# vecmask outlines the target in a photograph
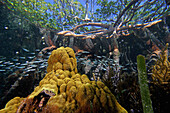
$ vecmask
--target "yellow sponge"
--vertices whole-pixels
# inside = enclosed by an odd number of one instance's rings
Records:
[[[99,81],[90,81],[86,74],[81,75],[77,73],[77,65],[75,56],[74,52],[71,48],[67,47],[66,48],[62,47],[61,47],[56,50],[54,50],[48,60],[48,65],[47,72],[48,72],[44,78],[40,81],[39,86],[37,86],[31,94],[26,98],[15,97],[15,98],[9,101],[4,109],[0,110],[1,113],[15,113],[13,112],[22,113],[42,112],[59,113],[69,113],[67,112],[74,113],[87,113],[91,112],[96,113],[100,112],[123,113],[127,113],[127,111],[119,104],[114,96],[109,89],[103,82]]]

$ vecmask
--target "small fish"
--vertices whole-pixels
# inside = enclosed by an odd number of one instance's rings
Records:
[[[44,59],[40,58],[35,59],[38,61],[42,61]]]
[[[83,62],[81,62],[81,65],[85,65],[85,63]]]
[[[7,70],[0,69],[0,72],[5,72]]]
[[[43,57],[45,58],[49,59],[48,58],[51,56],[45,56],[47,57]]]
[[[37,65],[32,65],[34,64],[30,65],[28,65],[34,68],[37,68]]]
[[[15,63],[16,66],[20,65],[22,63]]]
[[[31,57],[30,55],[28,58],[28,59],[32,59],[36,57],[35,56]]]
[[[9,65],[10,62],[8,61],[9,62],[5,62],[2,64]]]
[[[14,65],[10,65],[11,66],[8,66],[12,68],[16,66]]]
[[[22,51],[29,52],[29,50],[24,48],[21,48],[24,50]]]
[[[51,55],[51,52],[47,52],[48,55]]]
[[[30,75],[28,74],[24,74],[23,77],[28,77]]]
[[[81,58],[78,60],[82,61],[80,60],[85,60],[85,58]]]
[[[43,65],[38,68],[41,69],[42,69],[46,67],[47,66]]]
[[[21,66],[17,67],[17,69],[22,69],[26,67],[24,66]]]
[[[43,62],[43,60],[39,61],[33,61],[34,64],[38,64]]]
[[[17,62],[20,60],[12,58],[12,61]]]
[[[11,69],[11,67],[7,67],[4,69],[9,70]]]
[[[90,52],[88,51],[82,51],[83,54],[90,54]]]
[[[36,69],[29,69],[24,72],[27,73],[35,72]]]
[[[45,62],[40,65],[42,66],[47,66],[49,64]]]
[[[35,55],[35,53],[33,51],[32,53],[28,53],[31,55]]]
[[[129,70],[126,68],[121,69],[124,71],[125,71]]]
[[[106,58],[106,56],[102,56],[102,58]]]
[[[48,60],[49,59],[44,59],[43,62],[47,62]]]
[[[20,59],[25,60],[27,58],[25,57],[19,57]]]
[[[3,67],[7,65],[1,64],[0,67]]]
[[[15,63],[11,62],[10,61],[9,65],[13,65]]]
[[[0,60],[5,60],[6,58],[7,57],[2,57],[1,55]]]
[[[44,54],[40,53],[39,52],[38,57],[42,57],[43,55]]]
[[[98,59],[102,59],[102,57],[101,56],[97,56]]]
[[[33,68],[32,67],[28,67],[24,70],[28,70]]]
[[[41,50],[39,49],[34,50],[37,52],[38,52]]]
[[[21,66],[27,66],[29,64],[27,63],[23,63],[25,64],[21,64]]]

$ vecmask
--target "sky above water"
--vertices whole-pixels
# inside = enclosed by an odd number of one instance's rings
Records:
[[[85,6],[85,1],[87,0],[78,0],[79,2]],[[53,4],[53,1],[55,0],[44,0],[47,2],[51,2],[49,3]]]

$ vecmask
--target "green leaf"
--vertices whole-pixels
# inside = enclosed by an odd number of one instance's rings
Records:
[[[97,12],[101,11],[99,10],[101,9],[96,9]]]
[[[143,109],[144,113],[153,113],[152,102],[151,102],[149,89],[147,81],[147,75],[145,61],[145,57],[141,55],[139,55],[137,56],[137,60],[138,76],[139,80],[140,90],[142,101]]]

